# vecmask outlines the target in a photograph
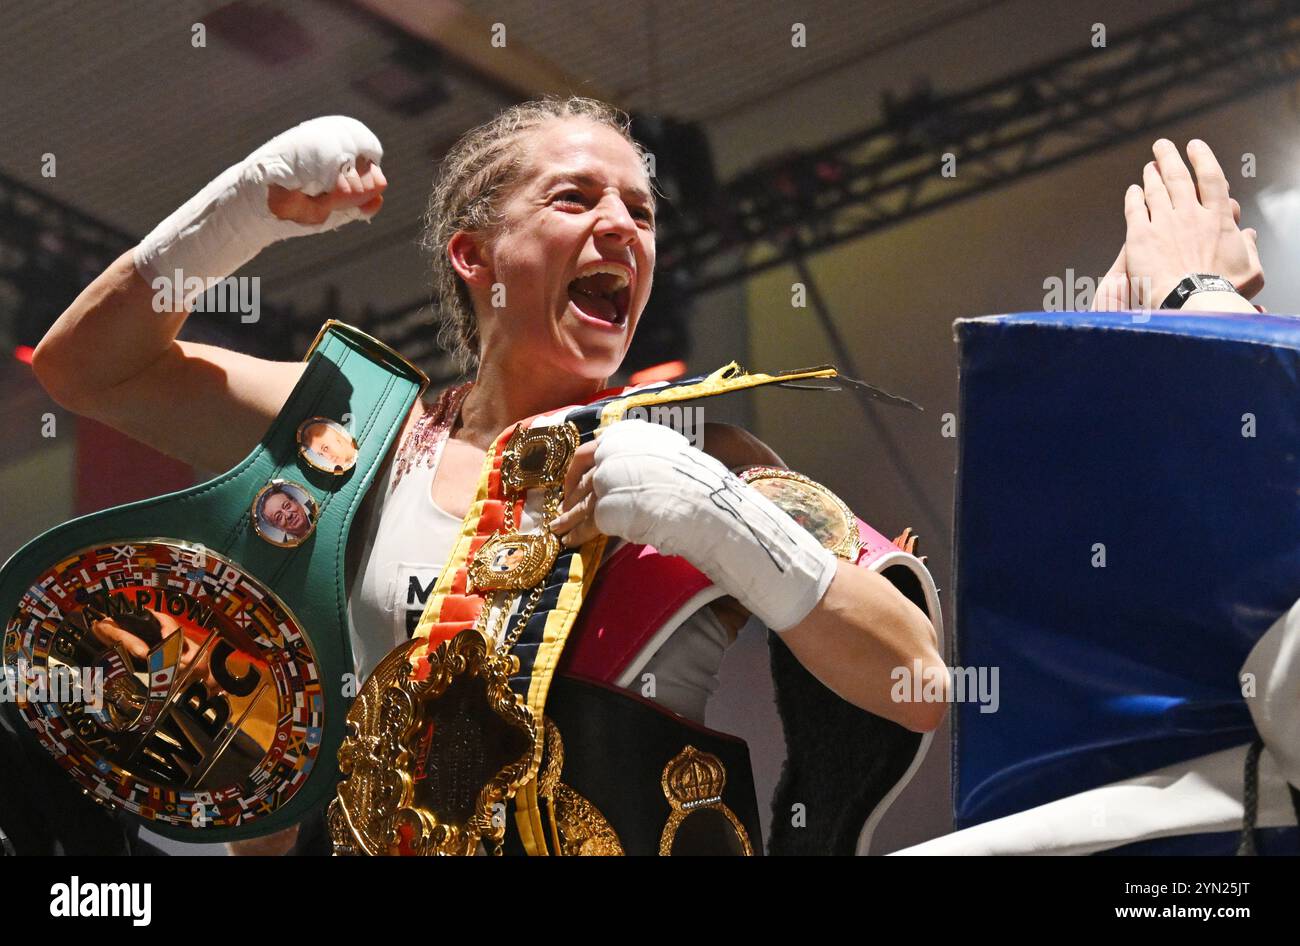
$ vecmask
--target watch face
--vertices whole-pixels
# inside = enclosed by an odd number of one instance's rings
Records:
[[[168,539],[143,539],[88,548],[49,566],[37,577],[7,621],[3,643],[4,671],[21,717],[58,762],[95,800],[154,822],[199,829],[243,826],[280,808],[305,784],[321,745],[324,709],[317,659],[302,628],[274,594],[236,564],[200,546]]]

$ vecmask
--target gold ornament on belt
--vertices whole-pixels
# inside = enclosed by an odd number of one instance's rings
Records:
[[[328,815],[336,854],[473,855],[483,844],[498,855],[505,830],[505,803],[529,780],[539,732],[532,711],[510,687],[510,677],[519,671],[519,660],[510,653],[541,599],[544,582],[560,550],[549,526],[560,510],[564,478],[579,441],[577,428],[566,423],[529,430],[519,427],[507,442],[500,467],[505,519],[503,529],[488,539],[467,567],[470,589],[488,593],[475,626],[442,643],[424,659],[425,641],[417,638],[388,654],[365,683],[347,718],[348,733],[338,755],[343,779]],[[545,488],[540,533],[519,534],[512,515],[516,500],[530,488]],[[427,659],[427,672],[418,679],[414,669]],[[514,630],[503,633],[514,614]]]
[[[856,517],[842,500],[828,488],[804,475],[788,469],[758,466],[744,470],[740,475],[741,479],[774,503],[836,555],[850,561],[856,561],[861,549],[861,539]]]
[[[428,659],[430,673],[422,682],[413,679],[410,652],[423,642],[412,641],[389,654],[368,680],[348,716],[348,736],[340,750],[340,768],[345,777],[328,815],[336,853],[442,855],[473,855],[481,842],[499,843],[505,831],[500,807],[527,779],[536,731],[531,714],[509,688],[509,676],[519,666],[514,656],[490,652],[481,631],[473,627],[440,644]]]
[[[563,742],[558,727],[548,717],[545,721],[545,756],[538,779],[538,797],[547,803],[553,853],[562,856],[621,856],[625,853],[617,834],[602,812],[591,802],[571,787],[560,781],[564,762]]]
[[[579,444],[579,433],[573,423],[567,423],[530,429],[520,426],[510,438],[503,453],[500,472],[502,489],[506,496],[503,528],[482,545],[468,566],[468,586],[471,591],[521,590],[533,587],[548,575],[560,551],[559,541],[548,526],[560,513],[564,478]],[[518,533],[514,520],[514,502],[510,497],[535,488],[544,490],[541,529],[532,533]]]
[[[665,766],[661,779],[661,786],[672,810],[661,835],[659,852],[661,856],[691,852],[675,850],[679,834],[688,819],[695,818],[698,822],[725,819],[722,823],[702,826],[702,830],[713,834],[721,830],[733,844],[736,853],[751,857],[753,851],[747,832],[738,817],[722,800],[726,781],[726,768],[717,756],[688,745]]]

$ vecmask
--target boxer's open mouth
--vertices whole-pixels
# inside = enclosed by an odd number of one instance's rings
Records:
[[[631,290],[626,266],[610,263],[597,263],[585,267],[582,275],[570,282],[568,292],[571,302],[585,316],[615,325],[625,324],[629,307]]]

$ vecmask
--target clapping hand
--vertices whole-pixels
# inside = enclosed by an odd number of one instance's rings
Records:
[[[1228,182],[1210,147],[1194,138],[1186,148],[1195,179],[1172,142],[1162,138],[1153,145],[1155,160],[1145,165],[1142,185],[1132,185],[1125,194],[1126,243],[1098,287],[1092,308],[1104,310],[1158,307],[1183,277],[1192,273],[1212,273],[1228,279],[1246,299],[1255,295],[1265,282],[1256,244],[1256,230],[1240,228],[1241,204],[1228,196]]]

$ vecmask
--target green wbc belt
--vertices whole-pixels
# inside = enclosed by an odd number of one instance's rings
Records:
[[[334,795],[347,703],[355,692],[344,573],[346,541],[359,506],[428,378],[389,348],[352,327],[330,321],[312,346],[303,376],[261,443],[236,468],[202,485],[73,520],[31,541],[0,569],[0,613],[5,619],[2,657],[10,700],[4,705],[89,795],[108,807],[132,813],[158,833],[191,841],[227,841],[263,834],[294,823]]]

